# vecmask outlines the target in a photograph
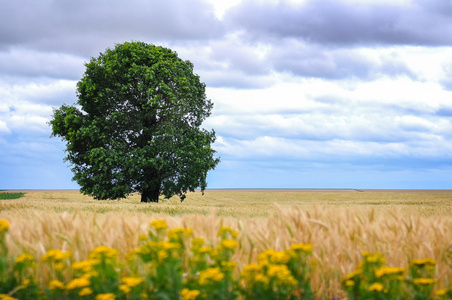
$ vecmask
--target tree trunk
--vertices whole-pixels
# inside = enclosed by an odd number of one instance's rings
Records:
[[[141,202],[154,202],[158,203],[159,199],[160,191],[159,189],[154,189],[156,190],[144,190],[142,193],[141,198]]]

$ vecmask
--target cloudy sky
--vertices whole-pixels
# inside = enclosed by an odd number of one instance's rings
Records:
[[[65,145],[59,138],[51,138],[48,123],[55,107],[76,102],[75,85],[84,72],[84,62],[118,43],[136,40],[172,48],[183,60],[190,60],[195,66],[195,71],[207,85],[207,95],[215,104],[212,116],[203,124],[207,128],[214,128],[217,134],[215,148],[222,161],[209,175],[208,182],[210,188],[413,188],[452,189],[452,0],[304,0],[300,1],[252,0],[217,1],[213,0],[130,0],[126,1],[86,0],[0,0],[0,189],[46,189],[77,188],[68,164],[63,162]]]

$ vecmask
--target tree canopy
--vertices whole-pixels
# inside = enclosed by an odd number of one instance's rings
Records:
[[[77,85],[78,102],[74,105],[63,105],[55,110],[51,121],[52,135],[61,137],[66,143],[67,160],[71,163],[74,179],[81,187],[81,191],[98,199],[119,199],[135,192],[141,193],[141,202],[157,202],[161,194],[168,198],[177,194],[183,202],[187,192],[200,188],[203,192],[207,185],[206,179],[208,171],[215,168],[219,161],[210,145],[215,141],[215,132],[201,128],[202,122],[210,115],[213,104],[205,95],[205,85],[193,71],[193,63],[179,59],[177,54],[169,49],[141,42],[125,42],[105,51],[85,64],[86,68],[84,75]]]

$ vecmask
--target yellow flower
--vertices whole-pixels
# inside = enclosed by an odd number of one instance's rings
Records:
[[[47,253],[42,256],[41,259],[43,262],[52,261],[60,261],[64,259],[68,259],[71,258],[72,254],[72,252],[68,251],[63,253],[61,250],[57,249],[50,249],[52,250],[48,250]]]
[[[386,260],[385,259],[382,255],[381,253],[374,253],[376,254],[367,255],[365,258],[367,262],[372,263],[385,263]]]
[[[345,286],[350,287],[350,286],[354,286],[355,284],[356,283],[352,280],[346,280],[345,282]]]
[[[189,291],[189,289],[187,288],[185,288],[180,291],[180,295],[182,296],[186,295]]]
[[[189,237],[193,235],[193,230],[189,228],[175,228],[168,231],[167,234],[168,239],[172,241],[177,241],[181,239],[183,237],[181,236]]]
[[[374,291],[381,292],[384,288],[383,284],[379,283],[373,283],[373,284],[369,286],[368,290],[370,291]]]
[[[158,259],[160,262],[164,260],[169,257],[168,253],[166,251],[162,250],[161,249],[158,253]]]
[[[226,249],[233,250],[234,248],[238,247],[238,242],[234,240],[228,239],[223,239],[221,242],[221,246]]]
[[[125,284],[123,284],[119,286],[119,289],[126,294],[127,294],[131,291],[131,287],[130,287],[127,285]]]
[[[90,280],[92,276],[93,277],[97,277],[99,275],[98,272],[94,271],[90,271],[88,272],[84,274],[83,274],[81,278],[86,278],[84,279]]]
[[[34,261],[34,256],[32,254],[26,253],[24,253],[15,258],[15,262],[18,263],[26,263],[27,261],[32,262]]]
[[[394,275],[392,274],[400,275],[404,273],[405,271],[405,269],[401,267],[392,267],[384,266],[375,271],[375,274],[378,279],[379,278],[385,275]]]
[[[68,283],[66,287],[68,290],[72,290],[78,288],[82,288],[86,287],[90,285],[90,281],[86,278],[82,277],[83,278],[77,278],[73,279]]]
[[[221,226],[218,233],[218,236],[226,237],[227,232],[228,233],[234,238],[238,236],[238,232],[234,230],[230,227],[226,226]]]
[[[51,290],[60,289],[64,289],[64,283],[58,280],[51,280],[49,284],[49,289]]]
[[[28,286],[30,284],[30,280],[28,279],[26,279],[22,281],[22,285],[24,286]]]
[[[150,226],[155,227],[153,228],[157,230],[166,229],[168,226],[165,220],[161,219],[159,220],[154,220],[150,222]]]
[[[435,292],[436,297],[437,296],[443,296],[447,294],[448,290],[449,289],[442,289]]]
[[[19,299],[12,297],[6,294],[0,294],[0,300],[19,300]]]
[[[180,249],[181,247],[181,245],[177,243],[167,242],[162,242],[161,246],[166,250]]]
[[[290,261],[290,257],[287,253],[279,251],[274,251],[276,252],[273,252],[270,258],[270,262],[274,264],[285,264]]]
[[[204,246],[206,247],[202,247],[199,249],[199,253],[201,254],[206,253],[208,253],[208,254],[213,252],[213,248],[208,246]]]
[[[259,253],[257,257],[259,264],[268,264],[270,259],[276,251],[272,249],[268,249],[264,251],[260,253]]]
[[[261,266],[257,264],[252,263],[243,267],[243,269],[242,274],[246,274],[250,273],[252,274],[258,272],[259,272],[263,269],[262,268]]]
[[[193,248],[197,248],[202,247],[205,241],[203,238],[193,238],[192,241],[192,246]]]
[[[0,220],[0,233],[3,232],[7,231],[9,229],[10,225],[10,223],[8,221],[4,220]]]
[[[62,262],[57,262],[59,263],[55,263],[53,267],[53,269],[57,271],[61,271],[65,268],[65,264]]]
[[[258,275],[263,275],[258,273],[262,272],[262,266],[257,264],[252,263],[243,267],[243,269],[241,273],[241,275],[247,285],[251,285],[258,279],[256,279]],[[268,278],[265,279],[268,280]]]
[[[146,241],[148,239],[146,234],[141,234],[140,236],[139,234],[138,240],[141,241]]]
[[[263,274],[257,274],[254,279],[256,281],[254,282],[260,283],[266,285],[268,285],[270,281],[270,279],[266,276]]]
[[[128,252],[125,257],[127,261],[131,262],[132,261],[135,259],[135,255],[141,253],[141,248],[136,248],[138,249],[133,249]]]
[[[346,275],[344,280],[348,280],[352,279],[357,276],[361,274],[362,272],[362,270],[360,269],[358,269]]]
[[[184,230],[184,228],[180,227],[176,228],[174,228],[169,230],[167,233],[168,238],[172,237],[176,237],[176,238],[180,235],[178,234],[183,234]]]
[[[437,281],[437,279],[431,278],[415,278],[414,280],[413,278],[413,283],[419,285],[424,285],[435,284]]]
[[[297,281],[292,275],[290,271],[286,265],[270,265],[267,271],[267,275],[268,277],[276,279],[276,284],[279,285],[290,285],[294,286],[298,283]]]
[[[288,275],[290,274],[290,272],[285,265],[270,265],[268,269],[267,273],[269,277],[275,277],[283,274]]]
[[[311,253],[313,250],[313,244],[294,244],[292,245],[291,245],[290,249],[294,251],[299,251],[307,253]]]
[[[102,294],[98,294],[95,298],[95,300],[115,300],[116,298],[115,294],[111,293],[106,293]]]
[[[87,287],[84,288],[77,294],[81,297],[90,295],[94,292],[93,291],[91,288]]]
[[[92,271],[94,265],[96,265],[100,263],[100,261],[98,260],[97,260],[90,259],[86,260],[78,262],[74,262],[71,267],[73,270],[77,271],[88,272]]]
[[[210,268],[200,272],[199,279],[199,284],[203,286],[209,284],[210,281],[214,281],[218,282],[222,280],[224,278],[224,274],[221,272],[219,268]]]
[[[88,257],[91,259],[99,259],[102,257],[109,258],[113,258],[118,256],[119,252],[117,249],[114,249],[107,246],[99,246],[95,248],[90,252]]]
[[[190,290],[186,288],[181,290],[180,294],[182,298],[182,300],[194,300],[200,295],[200,291],[198,290]]]
[[[191,237],[193,234],[193,229],[189,228],[186,228],[184,231],[184,235],[187,237]]]
[[[434,260],[430,258],[426,258],[424,259],[415,259],[411,261],[411,265],[423,266],[426,265],[435,265],[437,264],[436,260]]]
[[[139,277],[123,277],[122,279],[121,277],[121,282],[125,284],[130,287],[134,287],[139,285],[140,284],[144,282],[143,278]]]

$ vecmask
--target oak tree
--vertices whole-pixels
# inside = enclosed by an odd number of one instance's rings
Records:
[[[179,59],[177,54],[169,49],[141,42],[125,42],[105,51],[85,64],[86,68],[84,75],[77,85],[78,102],[74,105],[63,105],[55,110],[51,121],[52,135],[60,137],[66,142],[67,161],[71,163],[74,179],[80,186],[83,193],[90,195],[97,199],[119,199],[135,192],[141,193],[141,202],[157,202],[161,194],[168,198],[177,194],[183,202],[187,192],[200,188],[203,192],[207,185],[206,179],[208,171],[215,168],[219,161],[211,146],[215,139],[215,130],[209,131],[201,127],[202,122],[210,115],[213,104],[205,95],[205,85],[193,71],[193,63]]]

